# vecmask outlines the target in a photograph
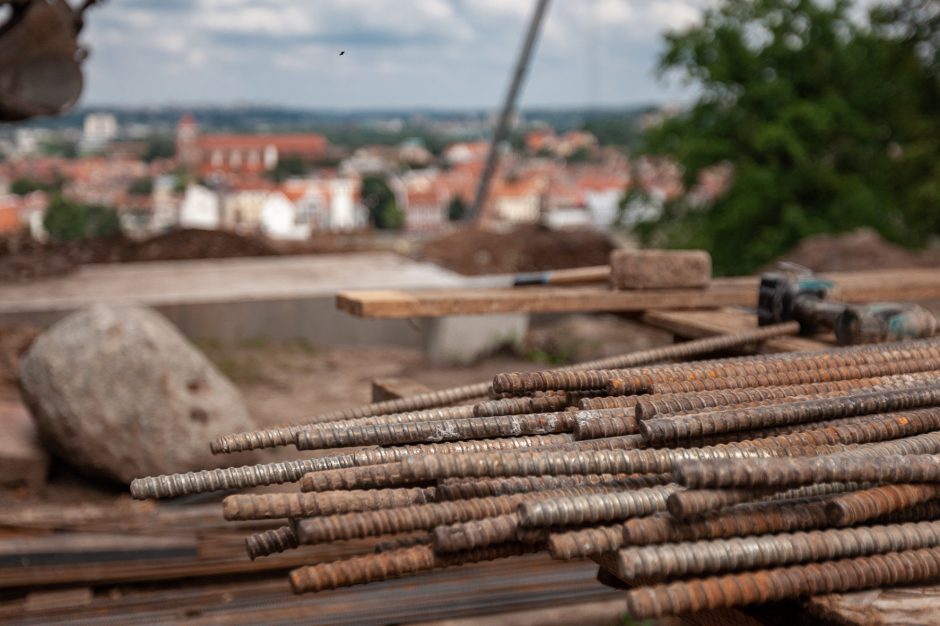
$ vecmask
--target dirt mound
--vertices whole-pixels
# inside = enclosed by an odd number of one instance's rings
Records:
[[[605,235],[596,231],[587,229],[555,231],[536,226],[521,226],[505,233],[487,231],[471,227],[462,228],[425,244],[420,257],[462,274],[471,275],[536,271],[607,264],[610,251],[614,248],[613,242]]]
[[[777,260],[794,262],[819,272],[887,269],[911,267],[928,267],[936,265],[940,258],[940,253],[935,250],[919,251],[909,250],[885,240],[873,229],[860,229],[849,233],[837,234],[821,234],[805,238],[792,249]]]
[[[131,262],[227,258],[257,256],[270,256],[278,254],[276,250],[260,238],[244,236],[224,231],[189,229],[183,229],[163,234],[141,241],[134,241],[126,239],[93,241],[88,247],[88,254],[86,262],[98,263],[119,262]]]
[[[41,244],[25,235],[0,238],[0,282],[24,282],[43,277],[65,274],[85,263],[110,263],[261,256],[279,255],[279,251],[262,239],[221,231],[185,229],[159,235],[139,242],[122,236],[86,240],[79,242]]]

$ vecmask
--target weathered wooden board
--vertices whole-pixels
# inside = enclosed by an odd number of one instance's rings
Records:
[[[394,290],[340,292],[337,296],[337,308],[359,317],[378,318],[435,317],[453,315],[512,313],[552,313],[597,311],[634,312],[656,309],[688,309],[739,306],[756,307],[759,277],[754,276],[715,279],[703,289],[655,289],[616,291],[597,287],[468,288],[462,289]],[[823,276],[835,282],[831,297],[850,302],[863,302],[892,300],[907,301],[940,299],[940,269],[905,269],[831,273]]]

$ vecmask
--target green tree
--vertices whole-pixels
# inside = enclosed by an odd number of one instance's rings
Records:
[[[462,221],[466,218],[468,209],[461,196],[459,195],[455,195],[448,205],[448,217],[450,221]]]
[[[268,174],[269,178],[277,182],[282,182],[288,178],[302,176],[308,173],[309,169],[308,165],[304,160],[299,157],[293,156],[280,158],[274,168]]]
[[[396,202],[394,194],[383,176],[372,175],[364,177],[362,184],[362,202],[369,212],[370,219],[377,229],[397,229],[403,224],[403,215]]]
[[[153,192],[153,178],[145,177],[136,180],[132,182],[128,189],[128,193],[133,195],[148,196]]]
[[[35,191],[57,191],[61,189],[64,182],[60,177],[50,183],[44,182],[27,177],[21,177],[12,181],[10,185],[10,193],[17,195],[26,195]]]
[[[118,215],[113,208],[96,205],[84,205],[65,198],[60,194],[56,194],[51,200],[43,221],[44,227],[51,238],[58,241],[73,241],[93,237],[102,237],[115,235],[120,232],[120,224]]]
[[[155,135],[148,138],[141,158],[148,163],[161,158],[169,158],[174,156],[176,152],[176,146],[173,138],[169,136]]]
[[[703,247],[712,253],[716,272],[725,273],[746,272],[768,262],[806,235],[872,226],[888,238],[909,245],[919,245],[940,228],[940,60],[940,6],[933,0],[905,0],[872,8],[868,20],[857,19],[848,0],[726,0],[705,12],[703,22],[684,31],[667,35],[660,70],[677,74],[698,88],[700,97],[689,110],[646,133],[644,151],[672,156],[682,165],[687,189],[705,168],[725,161],[734,167],[730,191],[709,205],[695,205],[685,198],[666,204],[661,218],[639,230],[647,242],[683,247]]]

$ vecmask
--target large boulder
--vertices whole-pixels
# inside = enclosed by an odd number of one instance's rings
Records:
[[[86,474],[106,477],[125,483],[137,477],[230,465],[233,459],[213,456],[209,451],[210,440],[222,434],[254,428],[240,393],[218,370],[163,317],[149,309],[97,306],[71,314],[38,337],[21,362],[20,377],[23,395],[35,419],[42,439],[54,452]]]

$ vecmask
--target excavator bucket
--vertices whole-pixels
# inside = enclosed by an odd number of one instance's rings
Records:
[[[57,115],[69,110],[78,101],[83,85],[81,66],[85,53],[76,40],[81,26],[80,15],[63,0],[34,0],[25,2],[21,0],[8,5],[11,9],[7,21],[0,26],[0,121],[16,121],[36,116]]]

